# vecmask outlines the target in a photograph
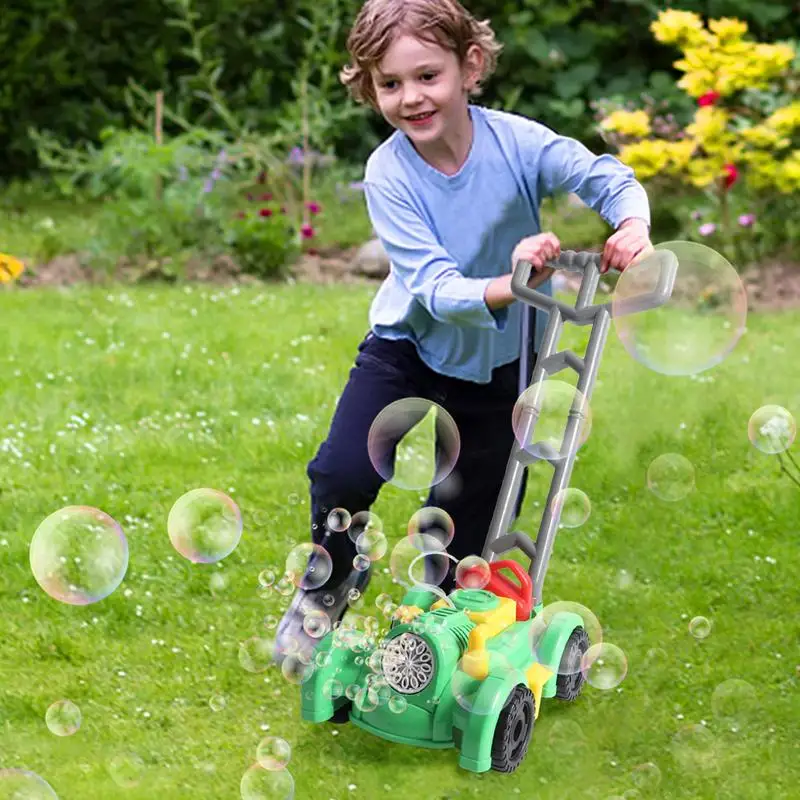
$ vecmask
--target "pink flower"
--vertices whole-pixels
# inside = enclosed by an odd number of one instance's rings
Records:
[[[703,236],[708,236],[712,234],[716,231],[717,226],[713,223],[706,223],[698,227],[698,232]]]
[[[756,219],[755,214],[743,214],[738,217],[738,222],[740,226],[745,227],[751,227],[754,223]]]
[[[271,209],[267,208],[262,208],[259,212],[259,216],[264,217],[270,217],[273,215],[273,211]]]
[[[691,218],[696,221],[702,218],[702,212],[698,210],[693,210],[691,213]]]
[[[301,226],[301,234],[303,239],[308,239],[312,238],[315,234],[314,228],[310,224],[305,224]]]
[[[318,214],[321,210],[321,206],[315,202],[310,202],[306,204],[308,209],[312,214]]]

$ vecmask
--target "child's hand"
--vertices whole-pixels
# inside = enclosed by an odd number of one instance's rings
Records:
[[[512,269],[521,260],[529,261],[537,271],[541,271],[548,261],[558,258],[561,252],[560,243],[557,237],[552,233],[547,232],[522,239],[516,246],[512,255]]]
[[[648,226],[644,220],[636,218],[631,218],[624,221],[613,235],[606,242],[601,259],[600,272],[604,273],[613,268],[623,271],[634,261],[644,257],[654,250],[649,238]]]

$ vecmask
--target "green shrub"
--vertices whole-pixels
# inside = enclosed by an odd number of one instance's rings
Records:
[[[235,256],[237,261],[246,272],[262,278],[282,278],[286,276],[290,264],[298,252],[296,232],[285,215],[272,203],[263,206],[257,211],[239,211],[224,223],[224,240]]]

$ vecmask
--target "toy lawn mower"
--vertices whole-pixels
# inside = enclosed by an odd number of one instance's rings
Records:
[[[514,772],[525,756],[543,698],[577,699],[585,679],[580,663],[590,644],[580,615],[561,610],[543,619],[542,587],[561,513],[561,504],[553,501],[569,484],[585,410],[573,402],[559,450],[545,445],[532,452],[515,440],[482,555],[489,566],[489,577],[483,588],[464,588],[459,581],[448,597],[437,587],[418,584],[406,593],[383,643],[361,634],[344,641],[346,628],[331,630],[317,645],[311,667],[301,686],[302,718],[312,722],[349,722],[385,740],[428,748],[458,748],[460,766],[474,772]],[[610,303],[592,304],[599,280],[600,254],[565,252],[550,267],[583,273],[575,306],[568,306],[527,286],[532,264],[520,260],[513,271],[512,292],[524,304],[520,366],[520,391],[526,390],[530,305],[550,314],[531,380],[531,388],[567,367],[577,372],[577,396],[589,401],[611,320]],[[525,466],[546,459],[555,469],[535,544],[525,533],[509,531]],[[666,249],[649,256],[658,262],[658,278],[652,291],[614,305],[615,317],[661,306],[671,296],[678,260]],[[565,320],[577,325],[592,325],[584,357],[569,350],[555,352]],[[525,409],[523,442],[531,442],[540,409],[535,402]],[[528,573],[514,560],[497,560],[497,556],[518,548],[531,560]]]

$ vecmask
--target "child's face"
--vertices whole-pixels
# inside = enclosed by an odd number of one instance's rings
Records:
[[[460,67],[456,54],[437,45],[420,40],[409,35],[405,35],[398,38],[391,44],[377,68],[372,73],[378,105],[382,114],[390,124],[406,133],[415,142],[427,144],[437,140],[455,125],[462,126],[467,103],[467,90],[473,83],[476,71],[469,66],[474,58],[474,53],[468,57],[465,70]],[[421,122],[413,122],[408,118],[424,112],[434,112],[432,116]]]

